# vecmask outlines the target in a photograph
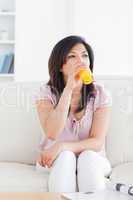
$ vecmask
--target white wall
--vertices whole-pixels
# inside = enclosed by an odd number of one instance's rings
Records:
[[[47,65],[49,56],[52,49],[56,42],[67,35],[66,32],[70,33],[69,32],[70,27],[65,14],[67,5],[65,0],[57,0],[59,1],[51,0],[47,1],[37,0],[25,0],[21,1],[17,1],[16,4],[16,69],[16,73],[15,77],[17,81],[21,81],[44,80],[48,80],[48,74]],[[67,24],[68,26],[69,28],[67,28]]]
[[[47,1],[37,0],[25,0],[21,1],[16,1],[16,73],[16,80],[21,81],[46,80],[48,79],[48,74],[47,67],[48,58],[53,47],[57,41],[70,34],[76,34],[84,36],[94,49],[95,57],[95,74],[118,74],[122,75],[126,74],[133,75],[133,62],[132,58],[133,46],[133,40],[132,36],[133,30],[133,16],[132,9],[133,5],[132,0],[92,0],[51,0]]]
[[[133,61],[132,57],[133,47],[133,11],[132,13],[133,7],[133,0],[99,0],[101,1],[95,0],[75,0],[74,21],[74,33],[84,36],[94,49],[95,57],[95,71],[94,69],[95,74],[107,74],[111,75],[114,74],[125,75],[123,74],[133,75]]]

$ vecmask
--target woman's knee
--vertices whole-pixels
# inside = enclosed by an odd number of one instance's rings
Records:
[[[64,151],[63,151],[60,153],[55,161],[55,163],[60,162],[63,164],[64,162],[64,164],[69,162],[70,164],[70,162],[76,164],[76,156],[72,151],[66,150]]]
[[[82,164],[82,166],[86,166],[87,162],[89,164],[94,163],[95,159],[96,161],[97,156],[97,152],[90,150],[86,150],[82,152],[81,152],[78,158],[78,169]],[[87,166],[88,168],[88,165]]]
[[[97,152],[96,152],[92,150],[86,150],[82,152],[79,154],[79,157],[89,156],[88,155],[92,157],[93,156],[97,155]]]
[[[75,154],[71,151],[67,150],[62,151],[59,155],[62,156],[66,158],[70,158],[75,159],[76,158]]]
[[[106,177],[111,171],[111,165],[108,159],[107,158],[100,155],[96,152],[91,150],[87,150],[85,151],[84,151],[79,155],[78,160],[78,169],[82,169],[83,167],[85,170],[86,166],[89,171],[89,169],[94,170],[101,170]]]

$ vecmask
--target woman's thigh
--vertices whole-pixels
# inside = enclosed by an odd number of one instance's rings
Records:
[[[53,164],[49,177],[48,186],[49,184],[49,191],[52,192],[75,192],[76,190],[76,157],[74,153],[70,151],[64,151],[62,152],[61,152]]]
[[[79,154],[77,162],[78,164],[77,169],[81,170],[85,170],[85,169],[89,170],[89,168],[91,168],[95,170],[100,170],[102,171],[104,176],[108,176],[110,174],[111,170],[111,166],[109,161],[106,157],[102,156],[97,152],[91,150],[88,150],[84,151],[80,154]]]
[[[85,192],[89,191],[93,192],[98,190],[102,190],[106,187],[105,184],[105,176],[108,176],[111,171],[111,167],[109,161],[104,157],[100,155],[96,152],[88,150],[81,153],[78,158],[77,175],[78,183],[78,187],[80,192]]]

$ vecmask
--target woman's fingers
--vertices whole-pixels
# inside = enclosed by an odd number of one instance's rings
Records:
[[[42,158],[41,154],[40,154],[37,159],[37,162],[42,166],[43,166],[42,159]]]
[[[47,162],[47,166],[50,168],[52,166],[53,160],[50,158]]]
[[[48,163],[51,159],[52,158],[46,155],[43,155],[42,157],[42,161],[44,168],[47,164],[48,166]]]
[[[46,157],[42,156],[42,161],[44,168],[46,164]]]
[[[46,166],[50,167],[52,164],[52,159],[51,155],[46,152],[41,152],[38,157],[37,160],[37,161],[41,166],[46,167]]]
[[[49,160],[48,156],[47,158],[46,156],[44,163],[45,161],[45,164],[46,166]]]

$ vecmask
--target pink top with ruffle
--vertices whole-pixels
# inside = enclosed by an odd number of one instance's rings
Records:
[[[95,109],[111,106],[112,104],[112,99],[110,94],[108,90],[102,85],[96,82],[94,82],[94,83],[96,90],[96,96],[94,100],[94,98],[90,98],[88,101],[85,112],[84,116],[79,120],[75,120],[77,119],[70,113],[68,117],[64,128],[60,135],[58,137],[56,141],[54,140],[48,139],[47,137],[43,136],[41,141],[40,144],[39,149],[42,150],[46,148],[48,148],[57,141],[80,141],[89,138],[89,135],[92,123],[93,115],[93,113],[97,110]],[[39,92],[35,97],[35,101],[43,99],[47,100],[46,99],[51,101],[53,105],[56,105],[56,97],[51,91],[50,86],[46,85],[48,84],[43,84],[40,88]],[[105,148],[103,145],[103,147],[99,153],[104,156],[106,155],[105,152]]]

